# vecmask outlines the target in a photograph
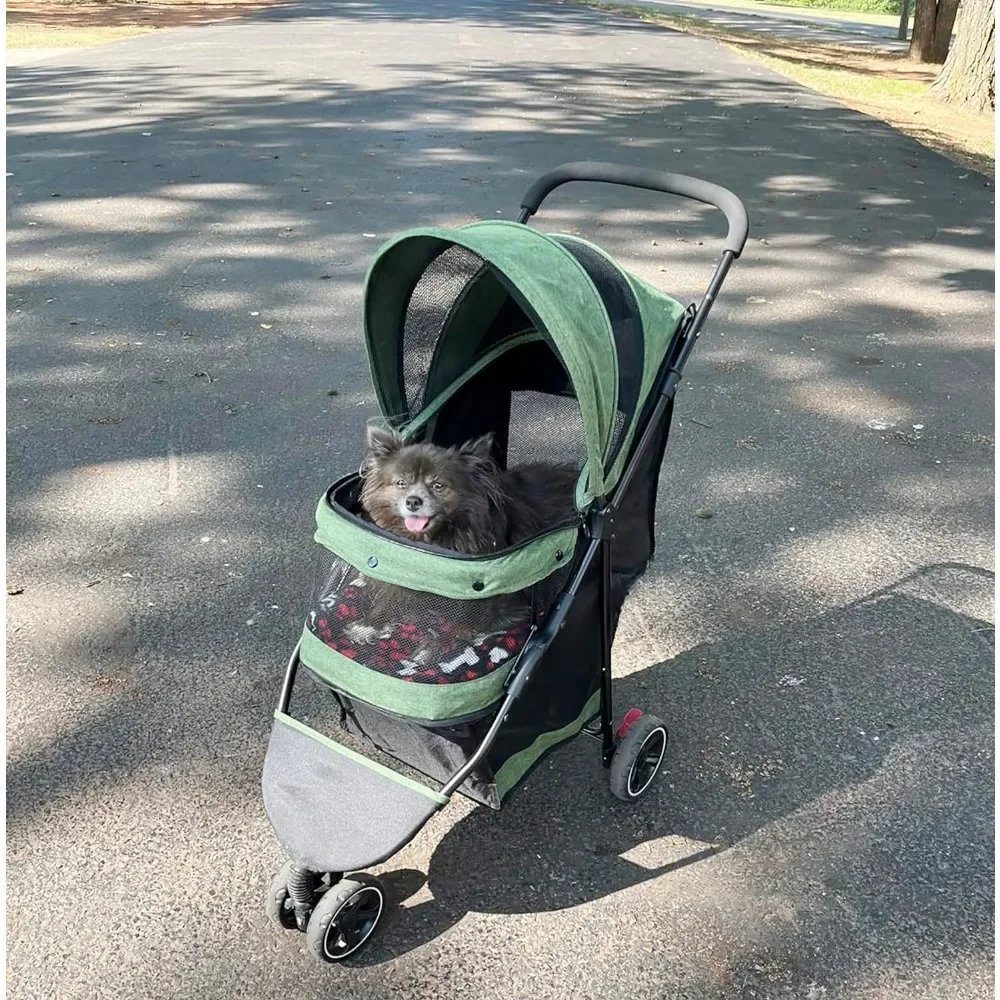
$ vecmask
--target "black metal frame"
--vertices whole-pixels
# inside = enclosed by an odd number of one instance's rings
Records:
[[[524,225],[536,213],[542,201],[555,188],[570,181],[596,181],[674,194],[713,205],[725,213],[729,227],[723,251],[711,280],[696,310],[688,315],[661,366],[655,403],[645,414],[636,446],[610,498],[602,498],[588,516],[585,526],[590,540],[575,572],[540,629],[530,637],[507,680],[506,695],[474,755],[440,788],[445,797],[457,790],[488,753],[500,729],[543,656],[565,622],[567,614],[595,558],[601,558],[601,631],[600,730],[583,730],[601,741],[603,766],[610,767],[615,748],[611,665],[612,639],[612,571],[616,513],[645,455],[657,439],[660,423],[676,392],[684,367],[734,259],[740,256],[748,235],[749,223],[744,205],[732,192],[713,184],[683,175],[597,163],[581,162],[564,165],[542,176],[525,194],[517,220]],[[287,714],[299,661],[297,644],[288,663],[278,705],[278,711]]]

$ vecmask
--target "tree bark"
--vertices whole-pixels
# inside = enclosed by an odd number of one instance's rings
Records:
[[[958,6],[958,0],[916,0],[913,31],[909,48],[909,59],[923,63],[942,63],[946,61]]]
[[[935,23],[934,39],[930,62],[937,64],[942,64],[946,61],[952,36],[960,0],[938,0],[937,15]]]
[[[992,0],[964,0],[957,39],[942,70],[931,87],[931,93],[948,103],[959,105],[975,111],[986,112],[995,109],[995,66],[994,62],[995,30],[995,10]]]

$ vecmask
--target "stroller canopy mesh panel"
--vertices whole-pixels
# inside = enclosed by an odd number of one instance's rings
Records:
[[[405,432],[421,426],[469,379],[504,352],[539,340],[549,345],[566,373],[566,391],[578,402],[587,462],[576,501],[581,509],[612,488],[622,470],[631,434],[660,364],[685,312],[683,305],[627,273],[597,247],[571,236],[554,237],[516,223],[489,221],[456,229],[424,228],[404,233],[382,248],[368,273],[365,295],[365,333],[372,375],[382,415]]]

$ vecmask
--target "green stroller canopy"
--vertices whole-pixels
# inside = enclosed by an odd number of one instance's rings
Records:
[[[513,348],[542,340],[559,361],[565,384],[561,394],[575,396],[580,408],[587,457],[576,498],[581,510],[611,490],[622,473],[638,419],[671,342],[685,314],[685,306],[622,269],[598,247],[572,236],[546,234],[527,226],[507,221],[487,221],[453,229],[429,227],[406,231],[380,249],[366,280],[364,312],[366,343],[374,386],[382,415],[408,437],[418,433],[476,375]]]

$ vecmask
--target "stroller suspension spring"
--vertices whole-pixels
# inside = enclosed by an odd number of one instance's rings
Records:
[[[288,896],[293,905],[296,922],[299,930],[304,932],[314,904],[314,876],[313,872],[298,865],[292,865],[287,882]]]

